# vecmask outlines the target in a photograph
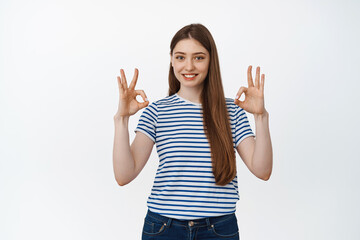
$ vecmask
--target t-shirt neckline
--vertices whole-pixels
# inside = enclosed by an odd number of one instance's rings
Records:
[[[198,106],[202,106],[202,104],[200,103],[196,103],[191,101],[184,98],[183,98],[176,93],[175,92],[176,97],[185,102],[191,104]]]

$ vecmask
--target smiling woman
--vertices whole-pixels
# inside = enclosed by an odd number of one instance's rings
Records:
[[[135,90],[138,74],[137,68],[128,88],[124,70],[118,78],[120,93],[119,109],[115,116],[115,133],[113,159],[115,177],[120,186],[130,183],[139,174],[147,162],[155,143],[159,159],[159,164],[152,190],[147,202],[148,209],[143,226],[142,239],[185,239],[189,238],[204,239],[239,239],[239,230],[235,213],[239,195],[236,168],[236,149],[251,172],[261,179],[266,180],[270,177],[272,166],[272,151],[268,125],[268,115],[263,102],[264,74],[260,85],[260,71],[258,67],[254,86],[251,74],[251,66],[248,70],[248,78],[249,88],[240,87],[238,99],[245,92],[245,101],[225,97],[223,89],[216,46],[211,34],[206,27],[200,24],[190,24],[179,30],[174,36],[170,45],[169,95],[149,104],[144,90]],[[133,144],[129,145],[128,123],[129,117],[144,107],[135,131],[136,135]],[[254,114],[259,134],[257,140],[249,124],[245,110]],[[136,95],[141,95],[145,102],[139,103],[136,99]]]
[[[232,134],[229,122],[229,115],[223,90],[217,51],[215,42],[212,37],[211,33],[202,25],[193,24],[186,26],[178,31],[173,38],[170,45],[170,50],[171,60],[169,72],[169,96],[176,94],[181,97],[190,101],[202,104],[202,121],[203,131],[210,145],[209,150],[211,154],[212,170],[216,184],[223,186],[230,183],[236,176],[236,165],[233,144]],[[186,79],[184,75],[199,74],[190,80]],[[196,60],[197,54],[201,55],[204,59]],[[180,51],[180,61],[176,59]]]
[[[192,38],[184,39],[178,42],[173,50],[174,54],[170,54],[171,58],[171,62],[176,79],[180,82],[181,87],[177,95],[183,96],[195,102],[201,102],[201,99],[191,99],[191,96],[196,96],[201,92],[203,88],[203,84],[208,72],[209,65],[210,59],[209,53],[205,47],[198,41]]]

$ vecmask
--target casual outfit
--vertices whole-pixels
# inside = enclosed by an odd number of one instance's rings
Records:
[[[155,143],[159,159],[159,164],[152,189],[147,201],[148,211],[145,219],[143,233],[149,237],[153,233],[159,234],[167,232],[172,234],[177,231],[170,230],[170,226],[176,226],[184,231],[186,229],[194,234],[190,229],[202,226],[215,234],[222,231],[219,236],[230,236],[222,223],[231,221],[235,222],[233,230],[238,232],[235,213],[236,209],[236,203],[239,199],[237,176],[225,186],[216,185],[212,169],[210,146],[203,128],[202,105],[198,103],[194,103],[175,94],[153,102],[146,107],[142,113],[135,131],[139,131],[145,134]],[[233,140],[234,152],[241,141],[248,137],[255,136],[249,124],[245,111],[234,103],[234,99],[225,98],[229,117]],[[198,238],[202,239],[217,239],[215,238]],[[204,234],[199,231],[197,236]],[[173,238],[177,239],[189,239],[187,238]],[[169,225],[163,225],[169,221]]]

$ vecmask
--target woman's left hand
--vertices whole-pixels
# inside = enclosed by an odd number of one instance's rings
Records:
[[[248,88],[244,87],[240,88],[234,101],[234,103],[246,111],[255,115],[258,115],[266,113],[266,110],[264,104],[264,84],[265,76],[263,73],[261,76],[261,84],[260,81],[260,67],[258,66],[256,70],[255,87],[254,85],[252,77],[252,68],[251,64],[248,68]],[[244,101],[237,100],[241,97],[242,93],[245,93],[245,97]]]

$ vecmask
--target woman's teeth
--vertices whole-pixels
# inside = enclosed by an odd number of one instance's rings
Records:
[[[190,78],[197,76],[195,75],[184,75],[185,77]]]

